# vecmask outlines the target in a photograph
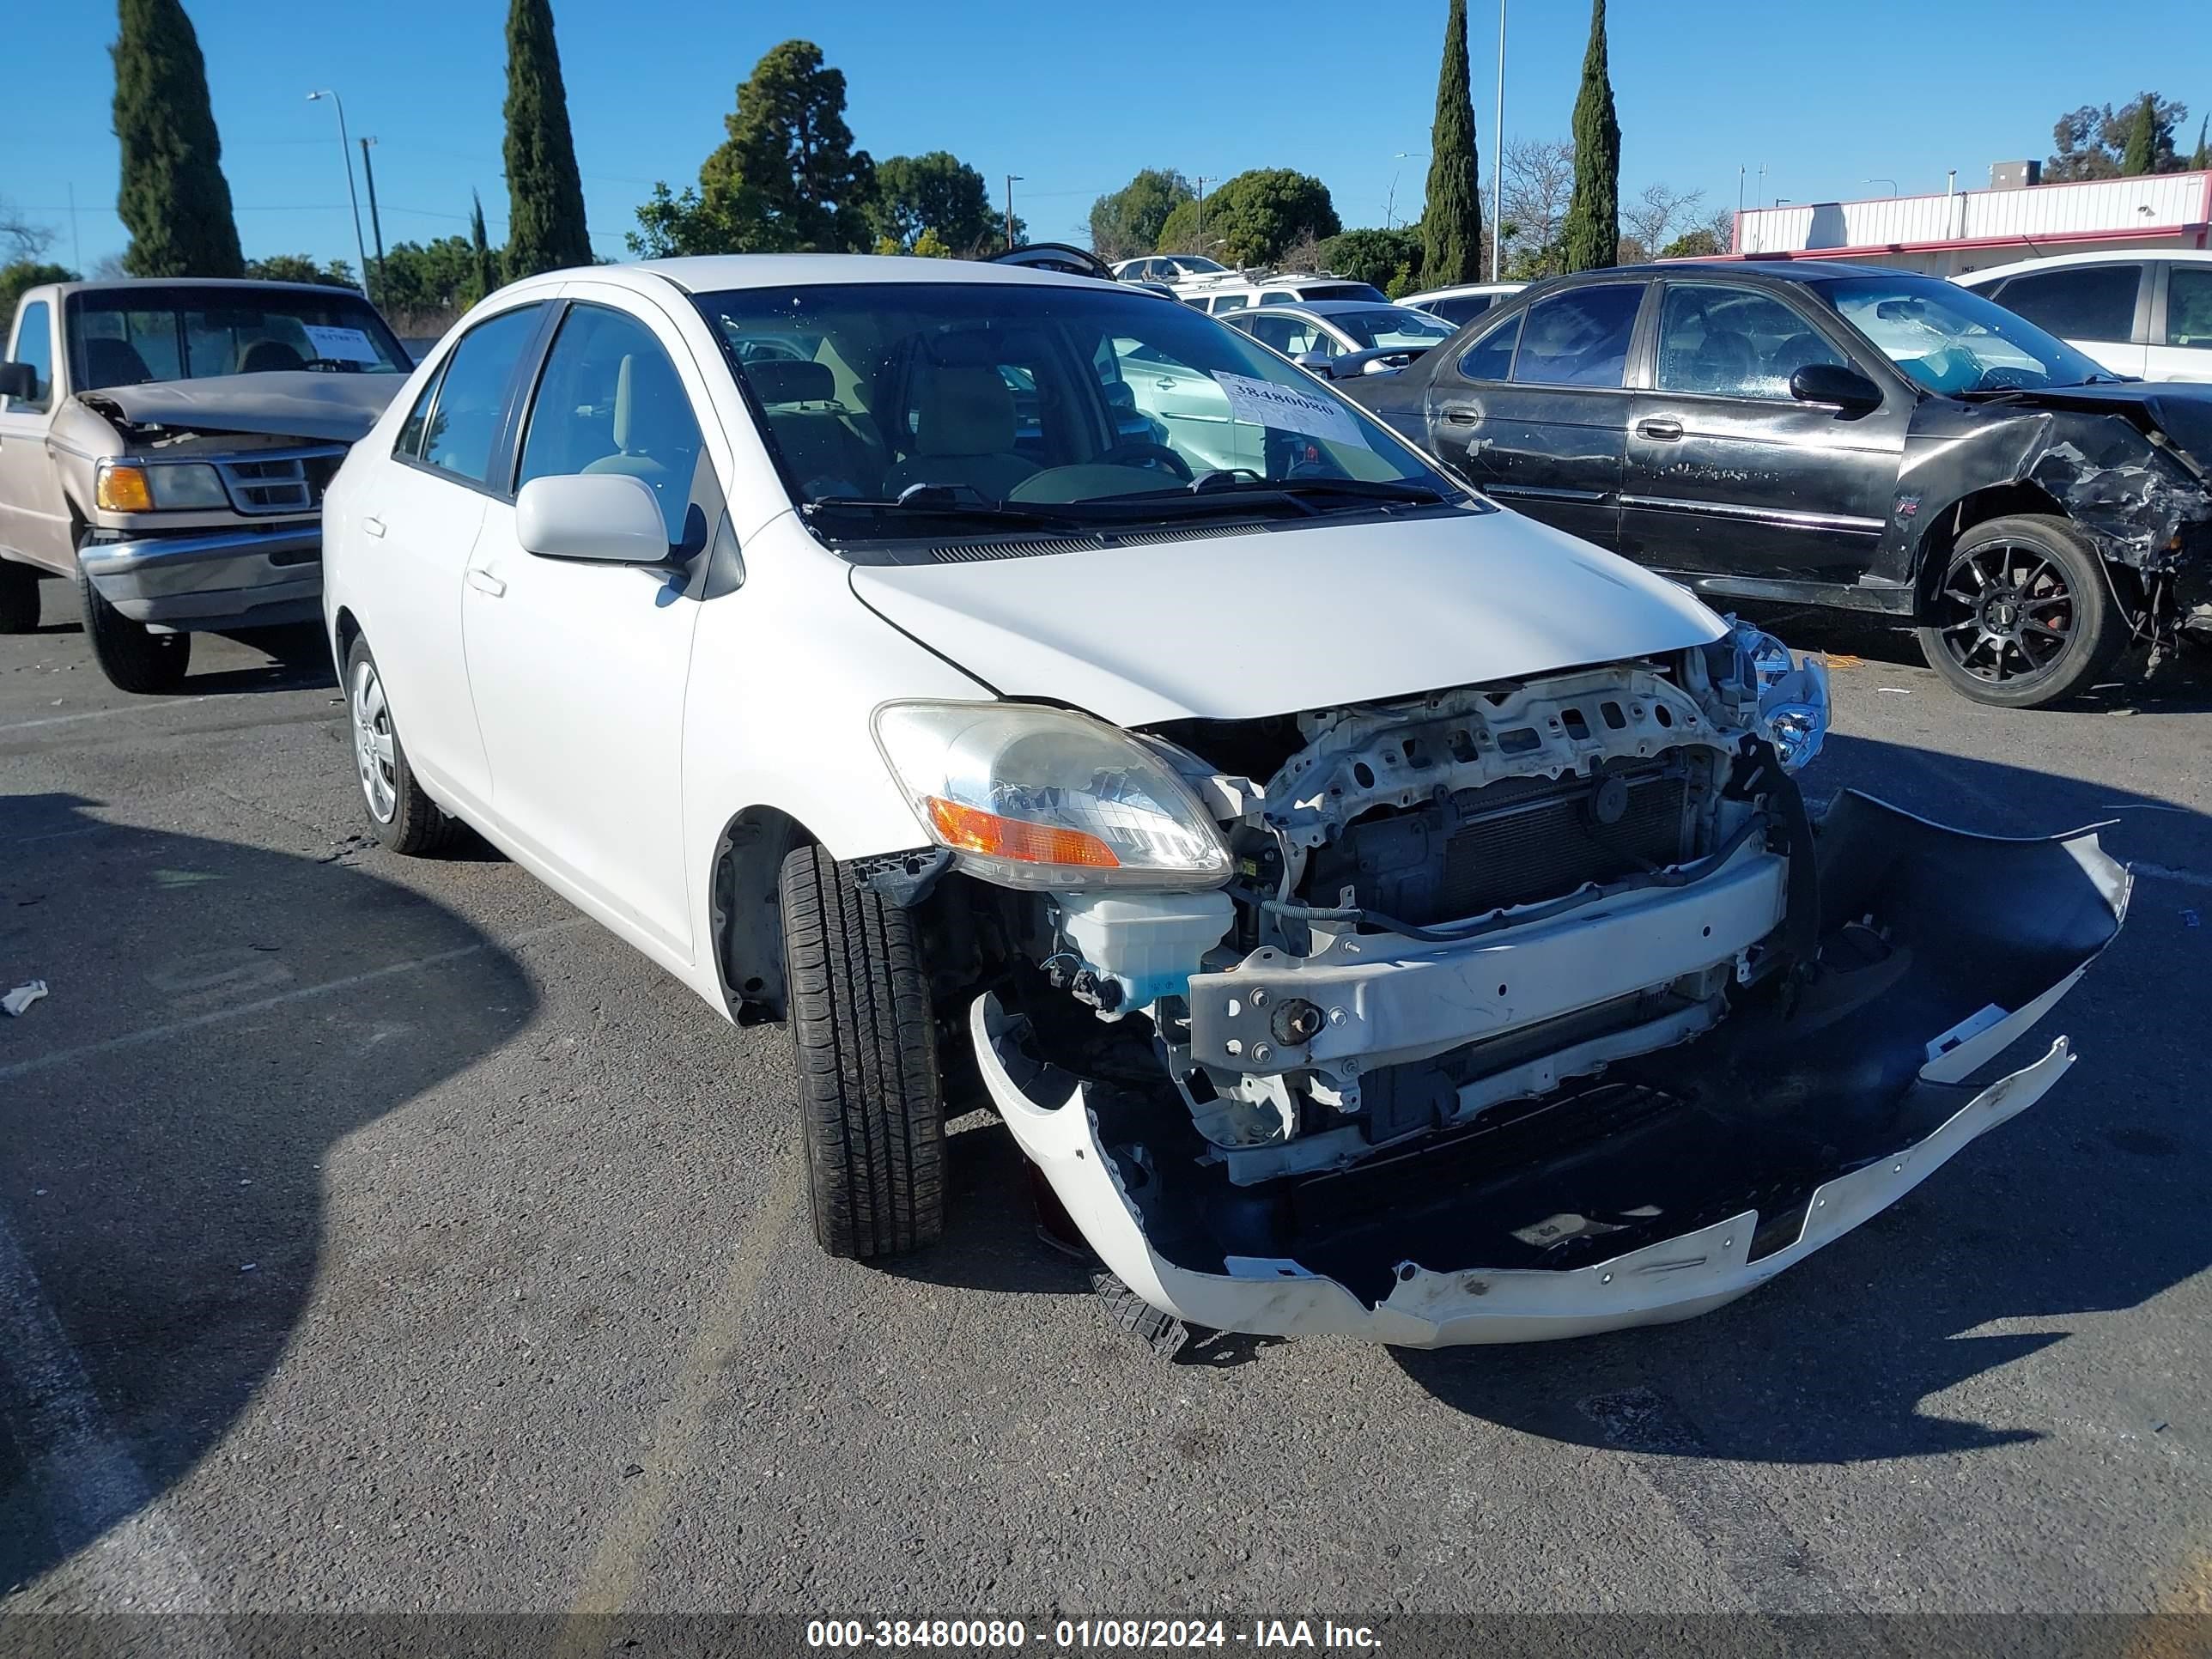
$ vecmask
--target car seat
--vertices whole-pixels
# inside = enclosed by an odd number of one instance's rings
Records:
[[[699,444],[698,431],[687,396],[672,366],[657,353],[634,353],[623,356],[617,373],[612,417],[612,435],[618,452],[592,461],[581,469],[585,474],[617,473],[642,477],[653,489],[670,527],[672,543],[681,537],[682,508],[688,503]]]
[[[246,349],[240,362],[237,373],[245,374],[303,369],[306,362],[289,344],[279,340],[264,339],[255,342]]]
[[[1039,471],[1036,465],[1014,452],[1018,420],[1012,393],[994,368],[937,364],[924,361],[916,366],[914,452],[890,467],[883,488],[893,498],[915,484],[968,485],[992,501],[1004,501],[1015,485]]]
[[[128,341],[94,336],[85,340],[87,366],[89,381],[93,388],[127,386],[149,382],[155,378],[140,354]]]

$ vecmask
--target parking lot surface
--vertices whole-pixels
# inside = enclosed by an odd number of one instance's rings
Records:
[[[862,1616],[1379,1614],[1395,1611],[2212,1611],[2212,1285],[2204,1070],[2212,952],[2212,696],[2201,673],[2054,713],[1990,712],[1945,692],[1899,636],[1784,617],[1793,643],[1838,651],[1838,724],[1811,787],[1863,787],[1929,816],[2003,835],[2098,822],[2138,878],[2124,933],[2029,1044],[2070,1033],[2082,1059],[2047,1101],[1958,1158],[1897,1207],[1740,1304],[1692,1323],[1538,1347],[1407,1353],[1332,1340],[1218,1341],[1171,1364],[1110,1328],[1079,1265],[1040,1245],[1012,1142],[981,1113],[954,1126],[948,1236],[931,1250],[880,1267],[825,1260],[806,1231],[786,1035],[738,1029],[489,849],[408,863],[364,836],[338,696],[315,638],[205,640],[181,695],[133,700],[100,680],[63,592],[49,584],[43,632],[0,641],[0,988],[43,977],[52,995],[0,1027],[0,1615],[88,1610],[751,1611]]]

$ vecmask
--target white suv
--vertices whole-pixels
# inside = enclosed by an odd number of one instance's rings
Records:
[[[812,1227],[829,1251],[862,1257],[926,1246],[945,1226],[946,1079],[981,1091],[1058,1197],[1055,1214],[1160,1321],[1262,1333],[1343,1332],[1410,1346],[1547,1337],[1687,1316],[1741,1294],[1885,1206],[1979,1133],[2038,1099],[2069,1062],[2066,1046],[1982,1091],[1965,1079],[2038,1021],[2118,927],[2128,878],[2093,840],[1984,842],[1849,795],[1815,824],[1790,771],[1817,750],[1827,716],[1822,671],[1631,563],[1481,501],[1361,410],[1262,346],[1182,307],[1085,278],[953,261],[797,256],[682,260],[542,275],[495,293],[444,341],[346,463],[325,498],[325,600],[368,819],[392,848],[428,853],[465,821],[733,1020],[784,1019],[793,1034]],[[1212,466],[1176,425],[1128,436],[1123,378],[1167,362],[1212,385],[1238,465]]]
[[[2212,250],[2161,250],[2138,253],[2111,251],[2062,255],[2004,264],[1959,276],[1954,281],[1982,294],[2068,342],[2115,374],[2152,380],[2212,380]]]

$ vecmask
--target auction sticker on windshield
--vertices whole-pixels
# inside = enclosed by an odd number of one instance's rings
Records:
[[[302,324],[302,328],[319,356],[335,362],[354,362],[374,365],[380,364],[381,359],[364,330],[348,326]]]
[[[1328,399],[1285,386],[1217,370],[1212,376],[1228,395],[1234,420],[1341,443],[1363,444],[1364,440],[1348,411]]]

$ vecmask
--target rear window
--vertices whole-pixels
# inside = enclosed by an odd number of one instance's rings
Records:
[[[1299,296],[1308,301],[1346,300],[1387,303],[1387,297],[1380,289],[1369,283],[1346,282],[1302,285]]]

